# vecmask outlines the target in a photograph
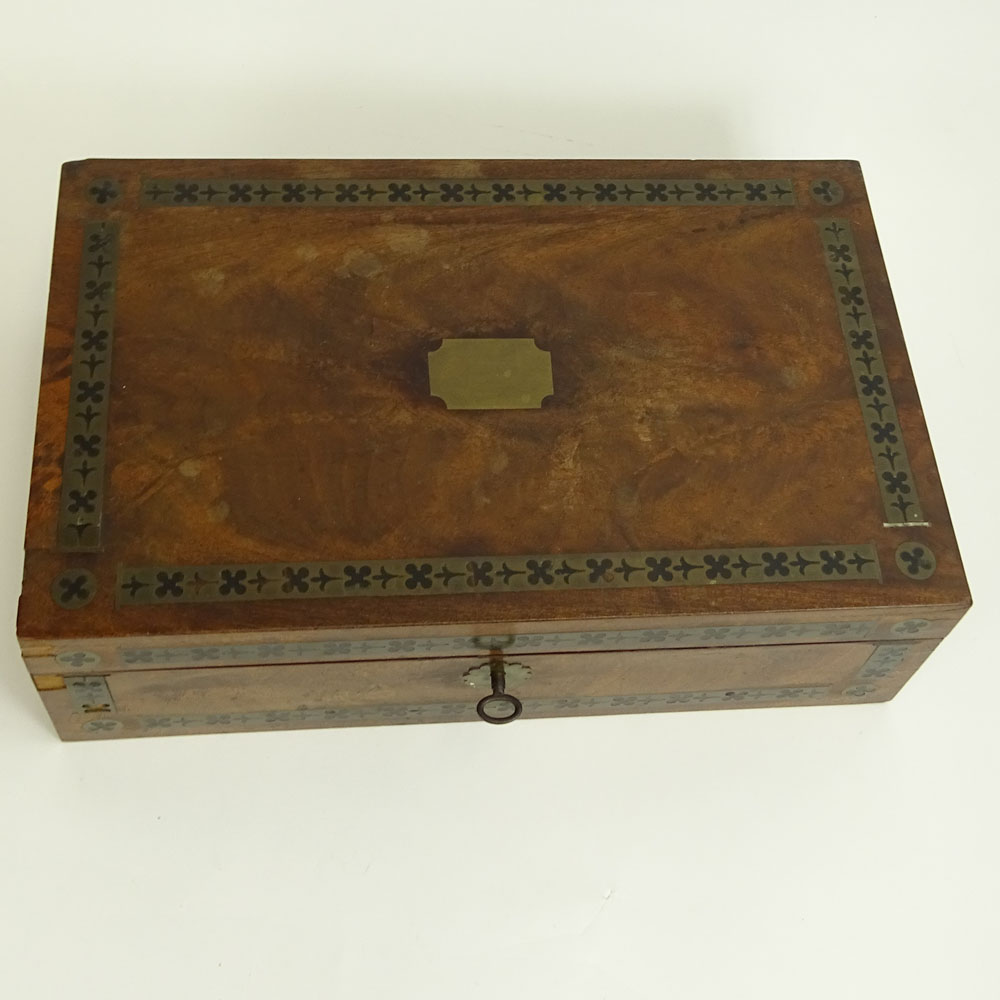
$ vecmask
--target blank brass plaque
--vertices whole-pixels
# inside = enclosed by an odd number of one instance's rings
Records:
[[[431,395],[441,398],[449,409],[514,409],[539,408],[545,397],[554,394],[550,352],[541,350],[531,338],[485,338],[481,339],[446,339],[438,349],[429,353],[428,360]]]

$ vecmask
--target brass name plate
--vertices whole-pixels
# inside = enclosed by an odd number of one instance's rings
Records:
[[[445,339],[439,348],[429,353],[428,360],[431,395],[441,398],[449,409],[518,409],[539,408],[545,398],[554,393],[550,352],[542,350],[529,338]]]

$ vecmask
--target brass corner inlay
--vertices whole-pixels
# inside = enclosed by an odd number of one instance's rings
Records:
[[[913,646],[913,642],[895,642],[878,644],[862,666],[850,685],[840,693],[858,699],[863,699],[886,692],[880,688],[879,682],[896,674],[901,665],[906,659]]]
[[[448,409],[540,409],[543,400],[554,393],[550,351],[541,350],[531,338],[456,338],[444,340],[440,347],[428,354],[428,363],[431,395],[443,399]]]
[[[831,205],[841,203],[844,198],[844,191],[840,184],[830,178],[820,178],[810,183],[810,192],[814,200],[822,204]]]
[[[97,588],[97,580],[93,573],[83,568],[69,568],[54,578],[51,585],[50,591],[52,598],[57,605],[65,609],[74,609],[85,606],[94,598]]]
[[[907,577],[917,580],[925,580],[934,574],[937,565],[935,556],[928,546],[912,541],[907,541],[897,547],[895,554],[896,565]]]

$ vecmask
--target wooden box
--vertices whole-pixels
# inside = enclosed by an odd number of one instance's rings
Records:
[[[86,161],[65,164],[59,202],[18,629],[24,659],[63,739],[442,721],[525,718],[734,707],[865,703],[890,699],[971,604],[858,165],[852,162],[600,161]]]

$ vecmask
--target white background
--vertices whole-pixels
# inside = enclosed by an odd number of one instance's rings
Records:
[[[263,2],[7,2],[0,18],[0,156],[3,379],[0,496],[0,973],[9,998],[505,997],[576,998],[996,998],[1000,828],[997,639],[988,640],[1000,579],[997,472],[998,61],[1000,9],[993,1],[716,0],[712,3],[388,0]],[[861,160],[977,607],[893,704],[876,706],[658,715],[516,724],[380,728],[61,745],[54,735],[18,658],[14,625],[59,163],[89,156],[845,158]]]

